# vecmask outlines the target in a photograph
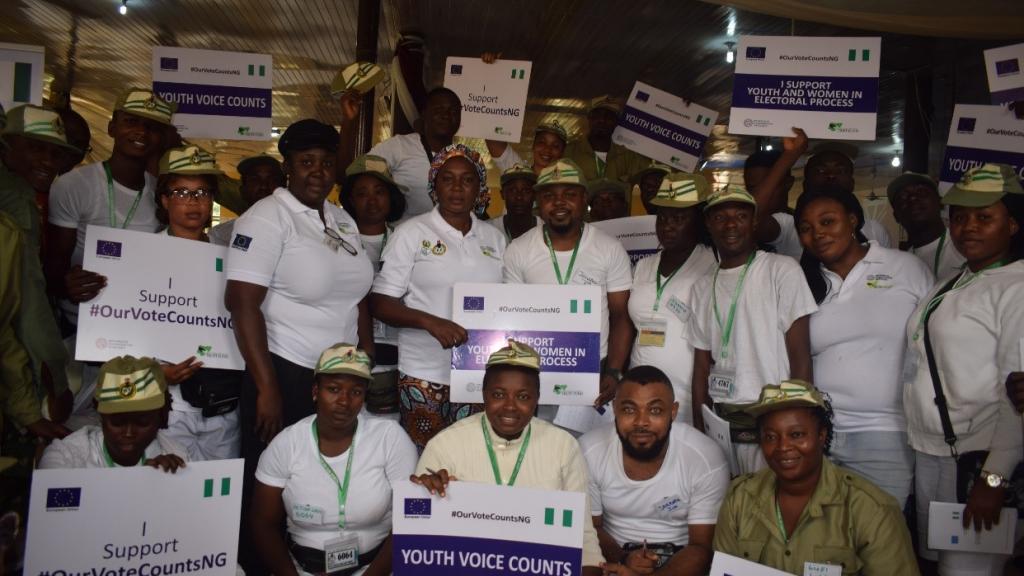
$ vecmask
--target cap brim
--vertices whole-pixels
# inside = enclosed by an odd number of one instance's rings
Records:
[[[314,376],[327,375],[346,375],[351,376],[369,383],[373,381],[372,373],[368,376],[356,370],[343,367],[335,368],[326,371],[315,371]]]
[[[519,179],[524,179],[529,181],[535,184],[537,179],[535,174],[531,173],[517,173],[506,176],[503,175],[500,179],[500,182],[502,186],[506,185],[509,182]]]
[[[744,199],[736,198],[727,198],[716,202],[708,202],[704,209],[705,211],[715,207],[731,203],[742,204],[750,206],[756,210],[757,206],[756,202],[752,202],[748,200]]]
[[[497,363],[490,364],[486,365],[486,369],[503,366],[514,366],[540,372],[539,368],[527,362],[521,361],[517,359],[509,359],[507,360],[503,360]]]
[[[907,186],[911,184],[920,184],[928,186],[937,193],[938,189],[936,183],[929,178],[915,174],[904,174],[893,180],[887,187],[887,196],[890,202],[894,201],[896,195]]]
[[[672,208],[688,208],[700,205],[702,202],[701,200],[693,201],[677,201],[666,199],[654,198],[648,202],[654,206]]]
[[[782,410],[798,408],[820,408],[820,405],[808,400],[795,398],[764,405],[756,403],[744,409],[743,411],[755,418],[759,417],[765,414]]]
[[[169,126],[174,125],[170,118],[165,118],[161,115],[155,114],[148,114],[143,111],[134,109],[132,110],[119,109],[117,111],[147,119]],[[174,113],[172,111],[172,119]]]
[[[101,414],[117,414],[133,412],[146,412],[160,409],[164,407],[166,400],[166,393],[140,400],[102,401],[97,402],[97,412]]]
[[[6,141],[6,136],[19,136],[58,146],[64,149],[77,153],[81,153],[80,149],[66,142],[56,138],[43,135],[23,133],[9,133],[0,136],[0,140],[4,140],[4,143],[10,146]]]
[[[985,207],[990,206],[1001,200],[1005,193],[980,193],[967,191],[954,185],[941,200],[944,205],[969,207]]]
[[[225,173],[218,169],[204,169],[190,170],[185,169],[181,170],[176,170],[165,172],[161,172],[160,175],[173,175],[188,176],[197,175],[195,176],[204,175],[208,175],[221,176]]]
[[[353,185],[354,180],[360,176],[365,175],[370,175],[374,176],[383,182],[388,189],[393,193],[404,194],[405,187],[398,184],[381,173],[373,171],[365,171],[352,174],[346,176],[343,186],[345,190],[350,190]]]

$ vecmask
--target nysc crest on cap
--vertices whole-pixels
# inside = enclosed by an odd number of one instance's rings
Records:
[[[401,192],[404,188],[396,183],[388,166],[386,159],[379,156],[366,154],[358,157],[345,169],[346,187],[358,176],[365,174],[369,174],[376,177],[395,192]]]
[[[330,88],[332,95],[337,96],[346,91],[353,90],[361,94],[365,94],[386,78],[384,69],[375,63],[367,62],[356,62],[339,71],[332,81]]]
[[[532,183],[537,183],[537,175],[530,167],[519,163],[517,163],[507,169],[501,174],[500,181],[501,185],[504,186],[516,179],[525,179]]]
[[[675,172],[664,177],[656,195],[650,202],[654,206],[673,208],[688,208],[699,204],[707,199],[710,192],[710,187],[704,175],[681,172]]]
[[[1024,194],[1016,171],[1010,166],[1002,164],[987,163],[966,172],[960,181],[951,188],[942,199],[943,204],[968,207],[983,207],[992,205],[1000,200],[1007,194]]]
[[[767,385],[762,388],[758,401],[746,407],[743,411],[755,418],[767,413],[792,408],[826,408],[827,397],[808,382],[794,379],[782,381],[779,385]]]
[[[170,148],[161,158],[159,164],[159,175],[173,174],[182,175],[221,175],[214,156],[196,145],[191,145],[182,147]]]
[[[16,135],[48,143],[79,152],[79,150],[67,142],[64,125],[58,113],[52,110],[30,104],[26,104],[11,109],[7,114],[7,123],[2,132],[3,136]]]
[[[508,345],[496,351],[490,355],[486,364],[486,368],[505,365],[512,366],[516,366],[538,371],[539,372],[541,368],[541,360],[539,354],[530,346],[509,338]]]
[[[734,202],[750,204],[756,209],[757,203],[753,196],[741,187],[736,185],[730,185],[725,188],[711,194],[707,200],[707,204],[704,209],[706,211],[715,206],[727,203]]]
[[[535,130],[535,134],[546,132],[553,134],[557,137],[562,140],[563,144],[568,143],[568,134],[564,127],[556,121],[550,122],[543,122],[538,125]]]
[[[535,188],[539,189],[546,186],[561,184],[580,186],[586,188],[586,182],[580,169],[576,163],[569,159],[564,158],[543,169],[537,177]]]
[[[363,351],[351,344],[345,343],[337,343],[322,352],[315,368],[314,375],[328,374],[341,374],[353,376],[369,382],[373,380],[371,372],[372,368],[369,356]]]
[[[113,358],[101,366],[94,397],[97,402],[97,411],[101,414],[111,414],[157,410],[165,406],[167,386],[162,369],[156,360],[146,357],[138,358],[128,355]]]
[[[141,88],[129,88],[120,97],[115,104],[114,111],[121,111],[152,120],[167,125],[172,125],[172,116],[176,110],[177,106],[162,99],[150,90]]]

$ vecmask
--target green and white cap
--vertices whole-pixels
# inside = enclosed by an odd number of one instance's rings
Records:
[[[629,189],[626,184],[617,180],[606,178],[598,178],[587,183],[588,198],[592,201],[599,193],[609,191],[617,194],[625,198],[626,202],[629,203]]]
[[[112,414],[158,410],[166,405],[166,394],[167,386],[162,369],[156,360],[146,357],[138,358],[128,355],[113,358],[101,366],[94,396],[97,403],[97,411],[101,414]]]
[[[122,111],[168,125],[172,125],[171,117],[176,110],[177,106],[164,100],[148,89],[140,88],[128,88],[120,97],[115,104],[114,111]]]
[[[1000,164],[988,163],[965,172],[960,181],[951,188],[942,199],[943,204],[968,207],[982,207],[989,206],[997,202],[1007,194],[1024,194],[1017,174],[1011,166]]]
[[[753,196],[740,186],[734,185],[730,185],[720,190],[713,193],[707,198],[707,204],[704,209],[706,211],[711,208],[718,205],[732,202],[745,203],[752,205],[756,209],[757,203]]]
[[[351,89],[364,95],[385,79],[385,70],[375,63],[367,62],[356,62],[339,71],[332,81],[330,88],[332,95],[336,96]]]
[[[538,125],[535,130],[535,135],[544,132],[552,133],[562,140],[563,143],[568,143],[568,134],[564,127],[556,121],[549,122],[543,122]]]
[[[907,171],[902,174],[889,183],[887,187],[887,196],[890,203],[893,203],[898,193],[908,186],[915,184],[919,184],[927,186],[937,193],[937,186],[935,181],[928,175],[911,171]]]
[[[656,161],[652,161],[649,165],[636,173],[630,178],[630,181],[635,184],[639,184],[646,175],[652,173],[658,173],[664,176],[669,174],[673,171],[672,167]]]
[[[490,368],[494,366],[504,365],[517,366],[535,370],[539,372],[541,367],[541,360],[539,354],[530,346],[512,339],[508,339],[508,345],[496,351],[490,355],[486,364],[486,368]]]
[[[186,175],[221,175],[214,156],[196,145],[190,145],[168,149],[161,158],[159,164],[159,175],[173,174]]]
[[[674,208],[689,208],[707,200],[711,188],[704,175],[682,172],[674,172],[664,177],[657,193],[650,203],[655,206]]]
[[[785,409],[798,408],[826,408],[826,396],[805,380],[783,380],[779,385],[767,385],[762,388],[758,401],[746,407],[743,411],[755,418],[767,413]]]
[[[367,354],[353,345],[346,343],[337,343],[322,352],[315,368],[314,375],[327,374],[341,374],[353,376],[371,382],[373,382],[371,360]]]
[[[623,111],[623,103],[621,99],[612,97],[607,95],[604,95],[593,98],[591,101],[589,111],[593,111],[599,109],[605,109],[611,112],[617,116],[621,115]]]
[[[369,174],[375,176],[395,191],[401,192],[404,188],[396,183],[385,159],[379,156],[366,154],[358,157],[346,168],[345,175],[345,187],[349,188],[354,179],[359,176],[365,174]]]
[[[516,163],[501,173],[500,182],[503,187],[504,186],[513,180],[521,178],[528,180],[532,183],[537,183],[537,175],[530,167],[520,163]]]
[[[564,158],[543,169],[537,177],[535,188],[539,189],[543,187],[557,184],[574,185],[586,188],[586,182],[578,165],[570,159]]]
[[[48,143],[79,152],[79,150],[67,142],[64,125],[58,113],[50,109],[28,104],[13,108],[7,113],[5,125],[2,132],[3,136],[12,135],[17,135]]]

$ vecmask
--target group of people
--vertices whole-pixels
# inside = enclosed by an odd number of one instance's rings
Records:
[[[997,522],[1022,456],[1024,392],[1024,191],[1012,167],[989,163],[971,170],[944,197],[928,175],[907,173],[888,185],[888,199],[909,240],[899,251],[879,223],[867,218],[854,192],[853,158],[839,146],[819,146],[807,161],[796,210],[786,209],[796,163],[808,150],[808,138],[797,128],[776,153],[757,152],[744,165],[744,185],[714,190],[702,174],[677,172],[610,142],[622,106],[615,98],[597,98],[588,112],[588,133],[575,141],[557,123],[538,126],[528,164],[504,143],[486,143],[499,168],[505,215],[484,220],[490,194],[482,154],[454,141],[463,107],[456,93],[441,87],[426,94],[419,131],[384,140],[365,155],[354,156],[358,97],[343,95],[341,130],[311,118],[291,124],[277,142],[282,161],[264,154],[239,163],[240,182],[226,177],[211,154],[178,138],[171,122],[175,107],[147,89],[132,88],[117,101],[107,130],[115,142],[109,160],[78,167],[89,141],[74,138],[70,113],[23,105],[7,112],[0,183],[0,345],[3,355],[0,401],[7,418],[50,443],[39,467],[157,466],[171,472],[190,461],[243,457],[245,464],[240,561],[248,572],[286,574],[389,574],[391,482],[408,478],[441,495],[452,480],[585,492],[592,521],[584,525],[583,574],[704,574],[717,551],[799,574],[807,562],[853,574],[917,574],[919,565],[942,574],[998,574],[1007,557],[927,548],[929,502],[964,502],[963,522],[983,531]],[[207,369],[197,358],[119,358],[71,369],[78,305],[96,298],[111,280],[81,267],[87,224],[149,232],[227,246],[225,302],[246,367],[243,372]],[[489,356],[480,403],[457,403],[450,398],[451,350],[467,342],[467,330],[452,320],[452,288],[458,282],[587,285],[601,288],[600,387],[593,406],[539,406],[541,360],[535,350],[515,340]],[[627,215],[632,185],[655,222],[661,250],[632,266],[622,244],[590,223]],[[729,455],[703,433],[708,417],[728,421],[734,450]],[[902,512],[914,495],[919,561]],[[210,228],[214,201],[241,215]],[[339,204],[327,201],[337,185]]]

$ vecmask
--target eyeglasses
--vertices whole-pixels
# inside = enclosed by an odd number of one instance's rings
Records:
[[[200,188],[193,190],[185,188],[178,188],[176,189],[172,189],[166,192],[166,195],[175,200],[182,201],[202,201],[212,199],[214,193],[210,190]]]
[[[344,248],[346,252],[355,257],[358,253],[357,249],[350,243],[345,240],[338,232],[331,228],[325,227],[324,231],[327,237],[323,243],[329,247],[336,253],[339,247]]]

